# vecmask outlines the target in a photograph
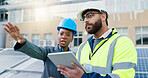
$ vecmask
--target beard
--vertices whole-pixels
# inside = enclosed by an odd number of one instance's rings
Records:
[[[97,19],[99,20],[93,24],[89,23],[91,24],[87,23],[85,27],[86,31],[90,34],[94,34],[99,31],[102,27],[102,24],[101,19]],[[92,25],[92,28],[87,27],[87,25]]]

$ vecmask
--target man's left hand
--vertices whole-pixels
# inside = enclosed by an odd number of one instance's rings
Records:
[[[73,78],[81,78],[81,77],[84,73],[84,71],[80,68],[73,62],[71,64],[74,68],[75,69],[71,69],[67,67],[62,65],[58,65],[58,69],[57,70],[61,72],[61,74],[65,75],[66,77]]]

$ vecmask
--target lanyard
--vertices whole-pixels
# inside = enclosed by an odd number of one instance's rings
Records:
[[[113,29],[112,32],[105,38],[106,40],[99,46],[95,52],[94,51],[92,55],[90,53],[89,56],[89,64],[92,56],[93,57],[93,56],[97,51],[104,43],[108,41],[108,39],[114,35],[114,34],[117,34],[117,32],[116,32],[113,34],[112,35]]]
[[[93,56],[103,44],[107,41],[109,40],[107,38],[97,49],[95,52],[94,51],[92,55],[90,53],[89,55],[89,59],[90,61],[92,56],[93,57]]]

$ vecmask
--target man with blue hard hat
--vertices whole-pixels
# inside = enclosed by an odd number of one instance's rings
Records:
[[[66,51],[70,51],[70,48],[68,46],[73,39],[73,34],[74,36],[77,32],[77,27],[75,22],[70,18],[65,18],[67,19],[63,19],[57,27],[58,33],[58,45],[56,47],[52,46],[47,46],[43,48],[41,47],[39,47],[33,44],[26,39],[22,36],[21,35],[19,30],[18,27],[13,25],[9,22],[7,23],[9,24],[4,24],[7,26],[4,28],[13,39],[17,41],[16,46],[15,44],[14,48],[16,51],[20,51],[34,58],[42,60],[44,63],[44,70],[42,76],[42,78],[54,77],[57,78],[64,78],[64,77],[58,70],[57,72],[57,68],[51,61],[47,56],[48,53],[62,52]]]

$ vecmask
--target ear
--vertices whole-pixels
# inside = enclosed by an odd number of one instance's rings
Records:
[[[104,12],[101,16],[103,22],[107,21],[106,20],[106,14]]]
[[[73,41],[73,37],[72,36],[71,43]]]

